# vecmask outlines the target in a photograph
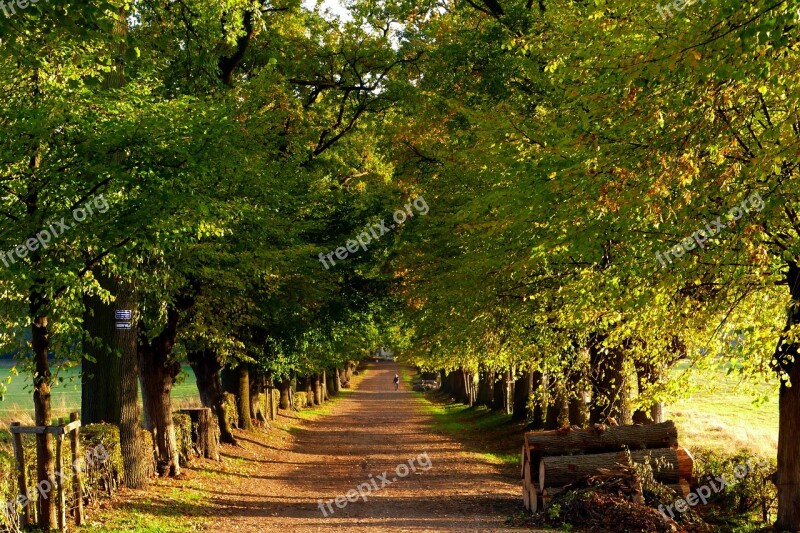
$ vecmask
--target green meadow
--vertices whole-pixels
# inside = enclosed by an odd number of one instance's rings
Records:
[[[13,421],[29,422],[33,420],[32,377],[28,375],[14,372],[15,365],[13,361],[1,361],[0,366],[0,381],[4,384],[6,389],[0,404],[0,421],[6,423]],[[80,410],[81,402],[81,391],[80,368],[71,368],[58,372],[60,383],[52,385],[52,402],[54,417],[66,416],[71,411]],[[173,399],[176,406],[190,405],[199,401],[194,374],[189,366],[185,365],[173,390]]]

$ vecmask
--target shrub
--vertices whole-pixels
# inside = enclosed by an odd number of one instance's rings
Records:
[[[299,410],[304,408],[308,406],[308,397],[306,392],[296,392],[294,395],[294,407]]]
[[[771,479],[777,468],[776,460],[755,455],[748,451],[742,450],[734,454],[725,454],[707,449],[693,450],[695,458],[695,470],[699,485],[705,484],[719,476],[723,476],[729,485],[723,490],[713,495],[709,500],[715,504],[720,519],[734,519],[745,517],[755,518],[765,524],[771,523],[776,514],[777,490]]]
[[[229,427],[234,428],[239,428],[238,423],[239,421],[238,416],[238,412],[236,402],[236,398],[234,394],[226,392],[224,395],[224,402],[226,417]]]
[[[110,496],[121,483],[124,471],[120,443],[119,428],[112,424],[89,424],[80,428],[81,444],[85,467],[83,476],[85,489],[89,491],[89,498],[94,500],[98,493],[103,492]]]
[[[2,498],[2,510],[0,510],[0,530],[4,531],[13,532],[19,531],[20,523],[20,514],[22,507],[15,501],[18,495],[16,469],[16,461],[13,455],[4,451],[0,453],[0,498]]]

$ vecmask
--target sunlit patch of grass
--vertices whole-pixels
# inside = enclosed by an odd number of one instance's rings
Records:
[[[490,410],[484,406],[472,407],[453,402],[448,402],[430,393],[418,393],[417,398],[423,410],[433,417],[435,430],[458,437],[469,435],[479,436],[507,426],[511,421],[511,417],[503,412]],[[519,465],[520,457],[518,453],[507,453],[481,452],[478,454],[492,464],[505,465]]]
[[[665,407],[665,418],[675,421],[679,431],[679,440],[683,446],[708,448],[723,451],[745,449],[771,457],[776,453],[778,429],[777,382],[765,383],[756,387],[758,394],[767,400],[757,404],[751,392],[739,386],[736,378],[726,375],[723,368],[712,375],[699,375],[692,378],[696,389],[690,396]]]

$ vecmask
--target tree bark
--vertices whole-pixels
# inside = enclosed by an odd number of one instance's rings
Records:
[[[112,339],[111,346],[114,351],[120,353],[120,358],[115,358],[119,369],[120,403],[119,425],[120,429],[120,444],[123,462],[124,482],[128,488],[139,489],[147,485],[152,468],[153,450],[144,445],[141,436],[143,429],[141,425],[142,409],[139,403],[139,374],[137,350],[137,341],[138,335],[137,320],[131,319],[132,328],[128,330],[114,330],[110,332]],[[116,291],[115,310],[130,310],[134,318],[138,313],[138,303],[132,286],[126,282],[122,282],[114,280]]]
[[[438,392],[450,395],[452,394],[452,390],[450,376],[449,374],[446,374],[444,370],[440,370],[439,375],[439,379],[440,387]]]
[[[326,390],[329,398],[335,396],[338,391],[335,382],[338,378],[338,373],[334,370],[326,372],[325,376],[326,378]]]
[[[35,409],[35,422],[37,426],[47,426],[52,424],[51,399],[51,376],[48,359],[49,349],[48,317],[40,314],[42,298],[36,293],[32,293],[30,303],[31,313],[33,317],[32,332],[32,343],[35,371],[33,396]],[[36,435],[37,449],[37,480],[47,497],[38,497],[38,523],[41,528],[52,529],[56,528],[55,495],[54,490],[56,483],[54,472],[55,468],[55,459],[53,445],[53,436],[48,433]],[[49,487],[49,491],[45,491],[45,487]]]
[[[514,385],[514,398],[512,412],[512,421],[525,421],[529,419],[531,415],[529,407],[529,400],[531,395],[533,382],[533,376],[531,370],[525,370],[522,374],[516,381]]]
[[[467,393],[467,403],[469,406],[473,406],[476,404],[477,392],[477,386],[475,380],[475,375],[471,372],[465,371],[464,374],[465,382],[465,386]]]
[[[569,424],[582,427],[586,425],[589,415],[586,403],[584,399],[584,391],[586,387],[585,381],[587,376],[587,371],[586,367],[589,362],[588,349],[582,349],[574,343],[575,352],[573,363],[568,371],[568,412]]]
[[[319,376],[318,374],[312,374],[309,379],[311,390],[311,394],[309,397],[309,402],[310,404],[318,406],[322,404],[321,397],[321,392]]]
[[[220,460],[217,436],[217,427],[212,409],[203,406],[203,408],[181,409],[179,413],[188,415],[192,422],[192,441],[198,456],[217,461]]]
[[[474,403],[476,405],[482,405],[491,407],[494,396],[494,372],[482,371],[478,373],[479,377],[477,397]]]
[[[249,371],[250,379],[250,412],[253,423],[257,425],[266,425],[269,417],[267,412],[268,404],[266,381],[265,375],[256,367],[250,367]]]
[[[589,410],[589,423],[604,423],[608,417],[612,417],[620,424],[629,424],[632,420],[630,405],[629,381],[625,369],[625,356],[623,348],[617,347],[607,349],[602,346],[601,340],[597,339],[590,347],[590,380],[592,387],[592,400]]]
[[[235,445],[238,444],[229,423],[220,378],[221,366],[217,352],[212,349],[189,351],[187,357],[195,375],[199,395],[203,406],[211,409],[216,416],[219,429],[221,442]]]
[[[291,383],[291,378],[288,376],[284,377],[280,384],[280,401],[279,405],[280,409],[285,410],[289,410],[291,407],[290,395]]]
[[[782,379],[779,392],[779,427],[777,461],[777,472],[775,476],[775,482],[778,492],[778,514],[775,526],[780,531],[800,532],[800,454],[798,450],[800,439],[800,365],[797,360],[800,355],[800,346],[797,341],[788,340],[789,332],[800,323],[800,266],[793,262],[788,265],[787,280],[791,296],[791,305],[788,311],[787,323],[775,352],[776,371],[781,371],[788,375],[791,386],[787,387]]]
[[[142,386],[145,428],[152,432],[158,455],[157,466],[159,474],[175,476],[180,475],[180,466],[172,414],[171,392],[176,377],[180,371],[180,363],[172,359],[172,351],[177,335],[179,316],[177,308],[169,307],[167,314],[167,323],[161,333],[151,341],[144,337],[144,328],[140,326],[140,335],[137,350],[139,364],[140,378]]]
[[[250,387],[249,370],[246,365],[242,363],[238,367],[238,377],[237,404],[237,408],[239,419],[239,428],[245,430],[253,430],[253,425],[250,413]]]
[[[121,368],[120,361],[112,346],[115,334],[115,308],[128,309],[111,303],[105,303],[99,296],[86,294],[83,298],[84,307],[83,324],[84,333],[81,381],[81,420],[83,424],[102,423],[119,424],[121,415]],[[115,295],[119,292],[117,282],[104,274],[99,266],[93,269],[93,275],[101,287]]]
[[[548,487],[559,487],[576,482],[586,477],[597,473],[600,468],[613,468],[618,464],[627,465],[627,452],[617,452],[587,455],[574,455],[542,457],[539,462],[539,490]],[[682,479],[688,480],[692,478],[694,461],[691,455],[684,448],[661,448],[657,449],[631,451],[630,456],[635,463],[644,464],[648,459],[653,468],[654,479],[663,483],[676,484]]]
[[[491,403],[491,409],[497,411],[505,411],[506,407],[507,389],[506,373],[496,373],[494,377],[498,378],[493,384],[493,397]]]
[[[675,424],[670,421],[661,424],[618,426],[610,426],[602,430],[590,429],[574,429],[570,428],[539,432],[529,432],[525,434],[524,441],[526,449],[533,456],[591,454],[621,451],[627,448],[632,450],[677,447],[678,443],[678,434]]]
[[[565,427],[569,425],[568,400],[563,383],[558,382],[554,384],[554,389],[549,394],[549,401],[547,406],[546,417],[544,426],[546,430],[552,430]]]
[[[643,361],[635,360],[634,365],[636,372],[638,392],[641,396],[648,388],[659,381],[659,373],[653,364],[648,361]],[[663,402],[653,402],[648,409],[637,409],[633,414],[633,419],[635,423],[657,423],[663,421]]]
[[[545,409],[538,393],[537,396],[533,404],[533,409],[531,415],[531,422],[529,426],[532,429],[543,429],[545,424]],[[531,393],[537,393],[541,390],[544,385],[544,374],[540,371],[534,371],[531,375]]]

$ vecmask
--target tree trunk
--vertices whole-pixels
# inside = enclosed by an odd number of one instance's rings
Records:
[[[279,405],[280,409],[285,410],[289,410],[291,407],[290,395],[291,383],[291,378],[288,376],[284,377],[280,384],[280,401]]]
[[[99,296],[86,294],[83,298],[84,307],[83,324],[84,333],[81,381],[81,424],[103,423],[119,424],[121,414],[121,367],[119,358],[113,349],[114,338],[117,331],[115,327],[115,308],[124,309],[130,308],[117,306],[113,303],[105,303]],[[115,296],[118,292],[118,283],[103,273],[100,267],[93,269],[93,275],[101,287]]]
[[[561,487],[597,473],[600,468],[613,469],[617,464],[627,465],[627,451],[587,455],[550,456],[541,458],[539,464],[539,490],[548,487]],[[676,484],[682,479],[688,480],[692,478],[694,461],[690,453],[682,448],[659,448],[661,449],[635,450],[630,452],[631,459],[637,464],[644,464],[648,459],[653,468],[654,479],[663,483]]]
[[[37,426],[47,426],[52,424],[51,401],[51,376],[48,359],[49,349],[48,317],[38,313],[41,308],[41,299],[38,294],[33,293],[30,302],[31,313],[33,317],[32,332],[32,343],[35,371],[33,396],[35,409],[35,422]],[[53,436],[48,433],[36,435],[37,449],[37,480],[46,496],[38,498],[38,523],[41,528],[52,529],[56,528],[55,496],[54,489],[56,485],[55,474],[55,461],[53,445]]]
[[[533,409],[531,415],[531,422],[529,427],[532,429],[543,429],[545,424],[545,409],[540,398],[540,394],[538,394],[544,385],[544,374],[540,371],[535,371],[531,373],[531,393],[537,393],[535,400],[533,403]]]
[[[310,376],[309,380],[311,388],[311,396],[309,396],[309,404],[318,406],[322,404],[321,397],[321,393],[320,382],[318,374],[314,374]]]
[[[625,356],[624,351],[620,346],[609,349],[603,347],[599,338],[590,347],[590,380],[592,387],[592,400],[589,411],[590,413],[589,422],[593,424],[605,422],[609,416],[614,418],[618,424],[630,424],[632,419],[629,402],[629,382],[625,367]]]
[[[93,275],[102,288],[110,292],[115,298],[113,303],[106,304],[98,296],[84,296],[84,329],[91,339],[84,339],[84,356],[82,364],[82,401],[81,418],[82,424],[105,422],[119,425],[125,485],[131,488],[142,488],[147,484],[152,467],[152,451],[142,446],[141,425],[142,412],[139,402],[136,313],[137,303],[132,286],[113,277],[105,275],[100,268],[96,268]],[[115,311],[131,311],[130,329],[116,329]]]
[[[116,359],[119,370],[120,404],[119,426],[120,430],[120,445],[123,462],[124,482],[128,488],[137,489],[147,485],[153,466],[153,451],[144,444],[141,437],[143,430],[141,426],[142,410],[139,401],[139,374],[137,350],[138,329],[137,325],[138,304],[133,287],[128,283],[115,279],[115,310],[131,310],[131,329],[110,330],[112,341],[110,345],[115,352],[120,352],[120,357]]]
[[[188,415],[192,422],[192,442],[199,457],[220,461],[217,433],[217,427],[212,409],[203,406],[203,408],[181,409],[179,413]]]
[[[477,397],[474,403],[476,405],[491,406],[494,395],[494,372],[482,371],[478,373],[479,377]]]
[[[448,374],[446,374],[444,370],[440,370],[439,375],[439,379],[440,387],[438,392],[445,394],[450,395],[452,394],[452,390],[451,381]]]
[[[249,371],[246,364],[241,363],[238,367],[238,377],[237,404],[237,408],[239,419],[239,428],[245,430],[253,430],[253,425],[250,413],[250,388]]]
[[[663,402],[655,402],[650,409],[650,418],[653,423],[660,423],[664,422],[663,408],[664,406]]]
[[[584,393],[586,386],[585,380],[587,376],[586,366],[589,362],[588,350],[575,346],[575,359],[568,372],[568,412],[569,424],[582,427],[586,425],[589,414],[584,397]]]
[[[587,414],[586,405],[582,396],[582,393],[576,393],[581,395],[577,397],[574,396],[575,392],[573,394],[569,399],[568,406],[568,416],[570,425],[573,425],[581,427],[585,426],[587,421]]]
[[[505,373],[496,373],[494,377],[497,378],[499,375],[499,379],[493,383],[493,395],[491,403],[491,409],[496,411],[505,410],[507,394],[507,382],[505,378]]]
[[[552,431],[527,432],[524,438],[525,449],[533,456],[591,454],[621,451],[625,449],[645,449],[677,447],[678,443],[678,434],[675,424],[670,421],[661,424],[618,426],[610,426],[601,431],[594,429],[560,429]]]
[[[533,382],[533,375],[530,370],[526,370],[516,381],[514,385],[514,398],[512,412],[512,421],[526,421],[530,417],[529,400],[531,395]]]
[[[220,432],[220,441],[226,443],[236,445],[237,443],[228,420],[226,405],[220,380],[221,365],[216,351],[215,350],[188,351],[187,357],[195,375],[199,395],[203,406],[212,409],[216,416]]]
[[[335,369],[325,373],[326,381],[326,390],[329,398],[335,396],[338,391],[335,382],[338,378],[338,374]]]
[[[172,414],[171,392],[176,377],[180,371],[180,363],[172,359],[172,350],[177,334],[179,315],[177,309],[170,307],[167,313],[167,324],[159,335],[150,342],[143,334],[144,328],[140,326],[140,335],[137,350],[139,364],[140,378],[142,386],[145,428],[153,433],[153,438],[157,452],[157,466],[159,474],[175,476],[180,474],[179,458]]]
[[[569,426],[568,400],[563,383],[558,382],[554,384],[554,389],[550,394],[545,422],[545,430],[553,430]]]
[[[787,280],[791,296],[791,305],[788,311],[786,327],[777,347],[774,359],[777,363],[776,369],[788,375],[791,386],[787,387],[785,381],[781,381],[779,396],[779,427],[777,461],[777,472],[774,480],[778,490],[778,517],[775,525],[778,530],[795,532],[800,530],[800,454],[799,450],[800,436],[800,365],[797,360],[800,355],[800,343],[788,339],[789,332],[800,324],[800,266],[793,262],[788,265]]]
[[[256,368],[251,368],[249,373],[250,375],[250,411],[251,419],[254,424],[262,426],[267,423],[268,415],[265,411],[267,406],[265,404],[267,399],[265,394],[266,388],[265,376]]]
[[[335,394],[339,394],[340,393],[342,388],[340,379],[341,373],[339,368],[335,368],[333,372],[332,371],[334,383],[334,390]]]
[[[452,371],[448,374],[448,378],[450,382],[450,397],[456,401],[460,403],[464,403],[462,400],[465,396],[462,391],[464,386],[463,377],[460,376],[459,371],[455,370],[457,371]]]
[[[504,411],[506,415],[511,415],[513,411],[514,383],[513,370],[509,370],[505,372],[504,401]]]
[[[454,374],[455,379],[456,401],[457,401],[466,405],[472,405],[471,381],[469,374],[463,369],[458,369]]]
[[[307,401],[309,405],[313,405],[313,395],[312,382],[311,375],[307,374],[306,375],[297,377],[297,391],[305,393],[307,397]]]
[[[656,368],[651,362],[636,360],[634,363],[636,374],[638,391],[639,395],[643,395],[649,387],[658,382],[660,376]],[[633,414],[633,421],[636,423],[657,423],[663,421],[663,402],[653,402],[648,409],[637,409]]]
[[[469,406],[473,406],[476,404],[477,394],[477,387],[476,383],[475,376],[472,372],[464,371],[465,382],[465,386],[467,393],[467,403]]]

